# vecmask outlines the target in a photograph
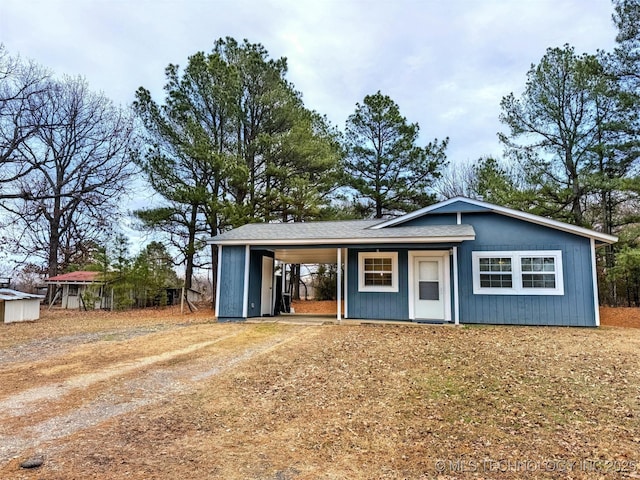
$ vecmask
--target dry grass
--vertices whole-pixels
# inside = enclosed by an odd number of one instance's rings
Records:
[[[98,332],[102,333],[111,331],[115,334],[120,330],[129,330],[133,327],[159,328],[163,329],[177,324],[210,322],[216,320],[210,307],[201,308],[191,314],[188,309],[182,314],[178,306],[163,308],[125,311],[121,312],[98,311],[84,312],[78,310],[50,309],[42,308],[40,319],[35,322],[0,324],[0,349],[32,340],[46,339],[80,334],[84,335]]]
[[[640,328],[640,308],[632,307],[627,308],[623,307],[600,307],[601,326],[615,326],[631,328]],[[309,300],[307,301],[293,301],[292,305],[297,313],[312,314],[336,314],[337,310],[336,301],[317,301]]]
[[[51,370],[51,376],[34,375],[31,386],[72,381],[79,373],[110,371],[125,360],[127,364],[167,352],[181,352],[190,345],[212,342],[196,351],[180,354],[97,384],[61,398],[51,411],[34,411],[33,423],[77,408],[110,391],[123,403],[128,395],[154,399],[136,409],[25,450],[0,468],[0,478],[95,479],[172,479],[193,478],[256,479],[489,478],[512,479],[530,476],[553,478],[619,478],[640,473],[634,462],[640,462],[640,330],[606,327],[599,329],[504,327],[293,326],[268,324],[248,325],[210,324],[203,320],[181,325],[160,318],[132,327],[132,331],[160,323],[164,328],[127,338],[127,321],[109,323],[108,331],[119,331],[122,338],[82,344],[48,360],[11,364],[0,375],[3,390],[11,384],[14,394],[27,388],[8,373]],[[171,373],[167,389],[177,380],[184,386],[168,393],[149,389],[140,393],[130,392],[131,378],[143,385],[147,376]],[[46,462],[36,473],[19,469],[18,461],[36,453],[45,454]],[[199,372],[218,367],[218,371],[190,382],[186,372]],[[14,420],[13,429],[27,432],[25,422]],[[97,328],[90,319],[87,328]]]

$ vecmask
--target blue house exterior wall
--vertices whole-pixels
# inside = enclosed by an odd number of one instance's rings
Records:
[[[408,248],[404,247],[394,248],[349,248],[347,256],[348,260],[346,265],[347,275],[347,309],[346,314],[347,318],[358,319],[391,320],[398,321],[409,321],[409,304],[408,287],[409,277],[408,273],[409,251],[442,251],[451,249],[451,245],[424,245],[416,244]],[[358,252],[398,252],[398,281],[399,285],[398,292],[359,292]],[[449,278],[450,282],[449,288],[453,293],[453,262],[450,262]],[[451,312],[454,308],[454,298],[451,294]]]
[[[503,324],[569,326],[596,326],[590,239],[492,212],[482,213],[462,213],[461,223],[473,225],[477,240],[462,242],[458,247],[459,323],[482,324]],[[347,318],[395,320],[409,320],[408,275],[408,251],[413,250],[434,250],[450,249],[452,245],[411,245],[410,248],[350,248],[348,254],[347,277]],[[473,293],[472,251],[525,251],[530,250],[562,250],[564,295],[478,295]],[[398,252],[399,292],[358,292],[358,252],[393,251]],[[430,214],[413,219],[403,225],[445,224],[456,220],[456,214]],[[451,312],[455,310],[453,290],[453,260],[450,264],[451,272]]]
[[[236,321],[244,319],[243,313],[245,260],[246,250],[245,246],[224,246],[222,252],[219,286],[220,290],[218,310],[218,321]]]
[[[472,224],[476,232],[476,240],[462,243],[458,251],[460,307],[460,323],[466,323],[577,326],[596,326],[590,239],[520,220],[492,213],[469,213],[462,216],[462,223]],[[564,295],[477,295],[473,293],[472,258],[472,251],[517,251],[520,250],[562,250]]]
[[[408,256],[407,249],[363,248],[359,249],[349,249],[348,254],[347,277],[347,290],[348,294],[347,305],[347,318],[368,319],[401,320],[408,320],[409,316],[408,307],[408,277],[407,262]],[[399,285],[398,292],[358,292],[359,277],[358,270],[358,253],[363,252],[398,252],[398,281]]]
[[[410,220],[406,222],[402,223],[402,226],[417,226],[440,225],[455,225],[457,222],[457,215],[454,213],[447,213],[445,214],[432,214],[419,217]],[[387,227],[387,229],[391,231],[394,227]]]

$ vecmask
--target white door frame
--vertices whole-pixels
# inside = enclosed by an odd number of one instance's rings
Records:
[[[266,313],[269,317],[273,315],[273,308],[274,264],[274,260],[272,257],[262,256],[262,263],[261,288],[260,287],[261,294],[260,315],[264,317]],[[265,284],[265,267],[268,267],[270,274],[269,282]],[[268,309],[265,309],[264,300],[269,297],[269,304]],[[265,287],[268,287],[268,291],[265,291]]]
[[[415,287],[414,277],[415,273],[414,264],[416,258],[437,258],[442,259],[443,269],[443,283],[444,321],[451,321],[451,293],[450,270],[450,250],[436,250],[432,251],[408,251],[408,286],[409,320],[415,320],[415,297],[417,294]]]

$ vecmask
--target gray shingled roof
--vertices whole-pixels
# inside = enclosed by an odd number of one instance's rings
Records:
[[[221,234],[210,239],[208,243],[221,244],[259,244],[265,242],[272,243],[276,241],[286,244],[292,241],[307,244],[318,244],[334,242],[362,240],[366,241],[392,239],[411,241],[411,239],[422,240],[427,239],[462,240],[476,237],[472,225],[453,225],[403,226],[373,230],[369,228],[382,222],[382,220],[355,220],[348,221],[305,222],[297,223],[264,223],[248,224]]]

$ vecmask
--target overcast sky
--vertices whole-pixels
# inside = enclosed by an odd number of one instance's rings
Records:
[[[496,134],[502,128],[498,120],[500,99],[511,92],[520,93],[524,87],[527,70],[544,55],[546,48],[572,44],[578,53],[612,49],[616,32],[611,20],[613,8],[608,0],[230,0],[0,0],[0,40],[11,54],[32,59],[59,74],[83,75],[94,90],[102,91],[118,104],[130,104],[139,85],[150,89],[157,101],[162,99],[165,67],[170,63],[185,65],[188,57],[198,51],[209,52],[216,39],[228,36],[263,44],[272,58],[287,57],[289,68],[288,78],[302,93],[306,106],[325,115],[343,131],[345,120],[364,96],[380,90],[397,102],[408,121],[420,123],[422,144],[436,137],[451,137],[448,158],[453,162],[478,159],[482,155],[502,155]]]

